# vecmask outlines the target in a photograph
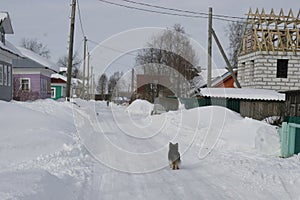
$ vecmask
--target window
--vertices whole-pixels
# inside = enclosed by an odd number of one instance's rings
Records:
[[[4,65],[0,64],[0,85],[3,85],[3,66]]]
[[[3,73],[3,85],[6,86],[7,86],[7,66],[5,65],[2,66],[4,67],[3,70],[4,68]]]
[[[51,88],[51,98],[55,98],[56,94],[56,88]]]
[[[8,86],[11,86],[12,76],[11,70],[12,70],[11,66],[7,66],[7,76]]]
[[[45,94],[47,93],[47,80],[45,79],[41,79],[41,92]]]
[[[249,64],[250,65],[250,69],[249,73],[250,77],[249,76],[249,81],[252,82],[254,77],[254,60],[251,60]]]
[[[28,78],[21,78],[20,81],[20,86],[21,90],[25,91],[29,91],[30,89],[30,79]]]
[[[277,73],[276,77],[279,78],[287,78],[288,64],[288,59],[278,59],[277,62]]]
[[[242,62],[240,66],[239,67],[238,76],[240,76],[241,83],[242,82],[244,82],[245,76],[245,62]]]

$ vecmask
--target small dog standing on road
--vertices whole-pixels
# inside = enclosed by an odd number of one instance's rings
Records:
[[[173,145],[170,141],[169,145],[168,160],[169,160],[170,168],[174,170],[179,169],[179,166],[181,162],[180,158],[180,154],[178,150],[178,143],[174,144]]]

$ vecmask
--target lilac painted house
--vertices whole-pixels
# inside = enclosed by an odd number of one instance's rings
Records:
[[[58,72],[58,67],[53,63],[45,58],[27,49],[19,47],[19,50],[25,58],[21,59],[13,59],[13,99],[23,101],[30,100],[43,99],[47,98],[51,98],[51,74]]]

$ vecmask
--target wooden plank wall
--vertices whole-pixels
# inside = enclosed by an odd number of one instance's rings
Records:
[[[247,117],[259,120],[261,120],[267,117],[274,116],[283,116],[285,111],[285,103],[281,101],[253,101],[241,100],[240,105],[240,113],[243,117]]]

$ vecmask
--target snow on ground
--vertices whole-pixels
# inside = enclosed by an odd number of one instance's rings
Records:
[[[276,127],[248,118],[243,118],[238,114],[225,108],[214,106],[204,107],[188,110],[182,109],[158,115],[150,115],[153,105],[143,100],[136,101],[128,107],[112,104],[108,106],[103,102],[76,100],[76,104],[67,102],[58,102],[51,100],[40,100],[33,102],[0,102],[0,199],[87,199],[223,199],[298,199],[300,195],[300,156],[296,155],[285,160],[279,157],[280,145]],[[181,170],[169,170],[167,159],[169,141],[178,142],[182,161]]]

